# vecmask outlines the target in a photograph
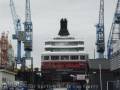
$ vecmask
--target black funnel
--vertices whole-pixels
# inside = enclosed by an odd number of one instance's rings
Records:
[[[60,30],[58,34],[58,35],[62,36],[66,36],[70,35],[67,28],[67,20],[62,18],[60,21]]]

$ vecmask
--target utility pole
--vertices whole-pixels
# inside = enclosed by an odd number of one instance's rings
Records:
[[[100,78],[100,89],[102,90],[102,77],[101,68],[101,64],[99,64],[99,68],[100,74],[99,72],[100,76],[99,74]]]

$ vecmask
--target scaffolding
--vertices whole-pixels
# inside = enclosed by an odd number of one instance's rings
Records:
[[[1,37],[0,38],[0,68],[2,68],[3,69],[8,67],[9,65],[9,57],[12,57],[10,56],[9,56],[9,49],[13,48],[12,47],[12,46],[9,42],[8,38],[8,34],[2,33]],[[13,57],[14,55],[12,53],[14,52],[10,52],[12,54]]]
[[[3,68],[4,67],[7,65],[8,57],[7,50],[8,52],[8,35],[5,35],[5,33],[2,33],[2,35],[0,39],[0,49],[1,53],[0,54],[1,58],[0,56],[1,60],[0,64]]]

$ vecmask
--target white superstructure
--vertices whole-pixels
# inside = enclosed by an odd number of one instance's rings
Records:
[[[46,41],[45,44],[45,50],[42,54],[42,61],[45,60],[87,60],[88,56],[84,50],[84,41],[82,41],[78,40],[73,37],[69,36],[65,36],[63,37],[59,36],[54,38],[52,39],[54,40]]]

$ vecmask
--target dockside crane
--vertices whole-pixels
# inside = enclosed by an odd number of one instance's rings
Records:
[[[118,0],[117,3],[116,9],[114,15],[113,21],[111,27],[111,29],[109,35],[107,45],[107,54],[109,55],[107,55],[109,59],[112,57],[113,50],[113,46],[119,39],[120,41],[120,0]]]
[[[15,30],[15,34],[13,34],[13,39],[17,40],[17,53],[16,64],[21,64],[22,69],[25,69],[26,65],[26,60],[28,60],[26,59],[31,60],[31,67],[33,70],[33,58],[31,57],[32,47],[32,30],[33,28],[31,18],[30,2],[30,0],[26,0],[25,9],[25,18],[24,27],[24,31],[21,30],[21,21],[17,14],[16,13],[15,6],[13,2],[13,0],[10,0],[10,5],[12,17],[14,25]],[[24,46],[25,55],[21,57],[21,45],[23,42]]]
[[[31,59],[31,69],[33,66],[33,60],[31,56],[32,48],[32,42],[33,36],[32,38],[33,34],[33,31],[32,33],[33,27],[31,19],[31,13],[30,4],[30,0],[26,0],[25,13],[25,17],[24,28],[24,32],[25,36],[24,43],[25,57],[25,60],[29,59],[30,61]]]
[[[97,25],[96,26],[96,37],[97,41],[96,39],[96,46],[98,47],[96,47],[98,55],[98,58],[104,58],[105,44],[104,30],[104,0],[100,0],[100,4],[99,17],[99,21]]]
[[[16,13],[15,7],[13,1],[14,0],[10,0],[10,4],[11,12],[14,25],[15,33],[14,35],[13,33],[13,39],[17,40],[17,51],[16,64],[20,64],[21,62],[21,41],[22,41],[21,37],[22,33],[21,28],[21,21],[17,14]]]

